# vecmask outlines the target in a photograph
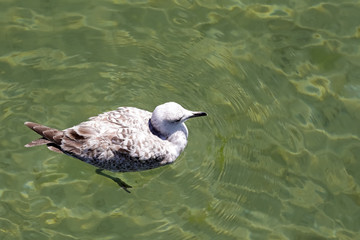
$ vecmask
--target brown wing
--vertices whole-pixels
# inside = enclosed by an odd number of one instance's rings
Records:
[[[64,136],[60,146],[62,150],[70,154],[87,162],[91,162],[96,159],[105,161],[113,159],[116,153],[127,155],[129,152],[127,149],[127,145],[124,146],[124,139],[120,136],[118,131],[125,130],[114,124],[107,121],[88,121],[68,129],[64,129]]]
[[[145,133],[136,128],[120,126],[111,122],[103,121],[89,121],[80,124],[80,125],[64,130],[64,136],[60,145],[62,150],[90,163],[91,161],[96,159],[100,161],[110,161],[113,159],[121,159],[126,160],[136,159],[140,160],[155,159],[161,159],[165,148],[160,144],[156,144],[156,141],[161,141],[156,135],[148,137],[148,133]],[[154,146],[158,146],[155,149]]]

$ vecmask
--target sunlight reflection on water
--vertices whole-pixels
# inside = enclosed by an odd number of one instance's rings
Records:
[[[360,26],[358,15],[360,5],[351,1],[328,3],[285,2],[280,5],[205,1],[144,2],[92,1],[60,5],[39,0],[19,6],[7,1],[1,11],[0,68],[1,139],[0,184],[0,239],[9,239],[141,239],[359,239],[358,224],[360,220],[359,165],[360,144],[358,123],[360,116],[358,73],[359,48],[358,39]],[[94,167],[69,157],[57,155],[42,148],[24,149],[23,145],[35,136],[22,125],[24,121],[34,121],[60,129],[72,126],[91,116],[122,106],[134,106],[152,111],[155,106],[166,101],[176,101],[188,108],[206,111],[210,116],[200,121],[189,121],[189,145],[174,165],[139,173],[115,174],[134,187],[130,195],[120,190],[113,183],[94,174]]]

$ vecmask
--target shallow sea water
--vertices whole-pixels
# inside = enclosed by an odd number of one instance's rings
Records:
[[[360,0],[298,1],[207,1],[203,0],[145,1],[80,1],[5,1],[0,2],[0,203],[0,239],[263,239],[360,239],[360,37]],[[143,172],[114,174],[134,187],[129,195],[112,182],[94,173],[94,167],[72,158],[51,152],[43,147],[27,149],[22,146],[37,136],[23,125],[23,121],[33,121],[61,129],[75,125],[91,116],[122,106],[133,106],[152,111],[155,106],[168,101],[176,101],[189,109],[206,111],[210,116],[186,122],[190,133],[188,147],[173,165]]]

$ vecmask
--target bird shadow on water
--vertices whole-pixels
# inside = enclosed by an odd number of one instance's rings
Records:
[[[121,178],[114,177],[105,173],[103,173],[103,170],[105,169],[97,169],[95,170],[96,174],[103,176],[112,180],[116,183],[125,191],[129,193],[131,193],[128,189],[128,188],[132,188],[133,187],[129,185],[120,179]]]

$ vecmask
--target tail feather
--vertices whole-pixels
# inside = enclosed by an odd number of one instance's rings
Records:
[[[39,124],[31,122],[25,122],[24,124],[31,129],[36,132],[40,135],[43,135],[43,132],[47,130],[51,130],[52,128],[44,126],[44,125]]]
[[[32,147],[36,146],[43,145],[51,143],[52,142],[48,140],[43,138],[38,139],[34,140],[33,141],[25,145],[25,147]]]
[[[31,129],[43,137],[41,138],[33,141],[25,145],[25,147],[30,147],[47,144],[51,144],[60,145],[63,135],[63,131],[58,130],[53,128],[47,127],[43,125],[31,122],[25,122],[24,124]]]

